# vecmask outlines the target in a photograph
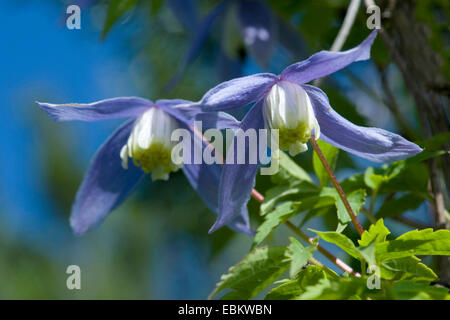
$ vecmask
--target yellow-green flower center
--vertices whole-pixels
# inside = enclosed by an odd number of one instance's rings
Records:
[[[167,148],[167,146],[163,143],[155,141],[151,143],[151,144],[147,149],[143,149],[139,147],[133,148],[133,163],[137,166],[141,167],[145,173],[152,173],[152,179],[163,179],[166,175],[176,171],[180,168],[172,162],[171,157],[171,148]]]
[[[128,140],[127,144],[123,146],[120,155],[124,169],[128,169],[128,158],[132,159],[135,166],[139,167],[146,173],[152,173],[152,180],[167,180],[170,173],[178,170],[183,165],[173,163],[172,158],[172,150],[175,144],[171,139],[172,132],[178,128],[178,124],[176,120],[159,108],[155,107],[150,109],[137,119]]]
[[[309,139],[311,135],[311,128],[307,124],[299,122],[296,128],[291,128],[283,127],[279,128],[279,144],[281,149],[288,151],[291,145],[299,142],[305,144]]]

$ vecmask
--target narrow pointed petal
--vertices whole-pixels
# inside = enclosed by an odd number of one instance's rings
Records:
[[[167,107],[177,107],[182,105],[186,105],[187,106],[193,104],[193,102],[188,100],[180,99],[160,99],[155,102],[155,105]]]
[[[202,98],[199,103],[205,111],[210,111],[227,110],[245,106],[260,100],[264,95],[278,79],[275,75],[267,73],[263,73],[239,78],[224,82],[209,90]]]
[[[250,198],[252,189],[253,189],[258,168],[258,164],[237,164],[237,145],[235,136],[234,146],[235,150],[234,155],[234,164],[224,164],[221,175],[221,179],[219,189],[219,218],[210,230],[210,234],[236,218],[247,204]],[[259,101],[248,113],[241,124],[241,129],[245,131],[250,128],[257,130],[264,128],[264,121],[262,113],[263,102]],[[249,148],[246,148],[247,155]]]
[[[209,209],[218,215],[219,186],[222,169],[222,165],[218,164],[194,164],[194,160],[190,162],[193,164],[184,164],[183,169],[182,169],[185,175],[192,187],[198,194]],[[237,216],[227,224],[229,227],[236,231],[251,235],[254,234],[250,227],[247,208],[243,207]],[[191,154],[193,155],[194,151],[194,145],[203,150],[207,145],[199,133],[194,133],[189,126],[184,127],[191,132],[191,146],[192,150]]]
[[[85,175],[82,183],[77,193],[72,209],[70,220],[71,226],[75,233],[79,235],[84,233],[89,229],[98,224],[105,218],[107,214],[123,202],[134,189],[143,176],[143,171],[131,164],[127,170],[123,169],[120,154],[121,148],[126,143],[133,126],[134,120],[129,120],[115,131],[103,145],[99,149],[97,153],[94,157]]]
[[[46,112],[54,121],[70,121],[77,120],[90,122],[118,118],[135,117],[142,113],[153,105],[152,101],[137,97],[122,97],[118,98],[108,99],[88,104],[54,104],[37,102],[38,106]]]
[[[325,93],[317,87],[307,85],[303,85],[310,99],[321,130],[321,134],[320,138],[326,142],[346,151],[374,162],[388,162],[400,160],[416,155],[422,151],[420,147],[398,135],[382,129],[370,127],[363,127],[355,125],[341,116],[332,109]]]
[[[361,44],[349,50],[340,52],[322,51],[315,54],[306,60],[294,64],[286,68],[281,75],[281,79],[295,82],[299,84],[303,84],[308,82],[328,75],[344,68],[354,62],[366,60],[370,59],[370,50],[377,33],[375,29]]]
[[[250,0],[242,0],[238,2],[238,17],[243,40],[250,53],[260,65],[265,66],[271,57],[275,42],[274,19],[268,7],[263,3],[259,1]]]

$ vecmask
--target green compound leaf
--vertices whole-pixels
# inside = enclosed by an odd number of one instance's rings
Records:
[[[448,289],[444,287],[439,287],[431,286],[427,284],[410,281],[399,281],[392,284],[391,291],[395,299],[404,300],[438,300],[449,299]]]
[[[319,139],[317,142],[332,170],[335,170],[339,149]],[[321,186],[326,186],[329,184],[330,180],[329,176],[327,172],[324,168],[322,163],[316,153],[313,153],[313,167],[316,174],[319,180]]]
[[[251,252],[239,263],[229,269],[228,273],[221,276],[221,280],[216,286],[215,290],[211,293],[210,298],[214,297],[219,293],[226,289],[232,290],[221,298],[226,299],[251,299],[257,295],[263,289],[274,281],[289,268],[290,262],[285,258],[286,251],[286,247],[276,246],[266,246],[257,248]]]
[[[260,214],[263,216],[271,211],[274,207],[277,202],[284,200],[291,197],[296,196],[296,198],[304,198],[315,194],[318,192],[318,188],[314,185],[308,182],[304,181],[303,182],[292,184],[294,185],[287,185],[277,186],[268,190],[266,193],[264,201],[261,205],[260,210]]]
[[[337,211],[338,222],[339,224],[337,230],[339,233],[343,231],[349,222],[351,222],[351,219],[336,189],[328,187],[324,187],[320,195],[323,197],[331,197],[335,200],[335,204]],[[364,189],[359,189],[354,191],[347,195],[347,198],[351,207],[356,215],[357,215],[364,204],[366,199],[366,193]]]
[[[303,300],[340,300],[355,299],[355,296],[360,298],[366,296],[368,290],[366,280],[362,278],[346,277],[342,277],[336,280],[322,279],[315,285],[307,287],[303,293],[299,295],[296,299]]]
[[[285,300],[296,299],[299,295],[303,293],[307,287],[316,285],[322,279],[332,278],[334,279],[339,277],[330,273],[318,266],[309,265],[300,271],[294,279],[285,281],[279,286],[273,289],[266,295],[265,300]]]
[[[382,171],[376,173],[374,168],[372,167],[368,167],[365,172],[364,177],[364,181],[366,185],[370,188],[374,190],[376,190],[380,188],[382,184],[390,180],[396,176],[401,172],[400,167],[397,167],[398,170],[393,170],[393,172],[388,172],[388,170],[376,170],[378,171]]]
[[[308,229],[315,233],[321,238],[325,241],[332,243],[336,245],[353,257],[359,260],[364,260],[363,256],[361,254],[354,244],[351,239],[350,239],[346,236],[340,233],[336,232],[322,232],[311,229]]]
[[[371,225],[368,230],[364,231],[364,232],[361,237],[361,240],[358,240],[359,246],[363,247],[367,246],[373,242],[377,243],[384,242],[386,238],[390,233],[390,231],[385,227],[383,219],[379,219],[376,223],[375,225]]]
[[[315,249],[315,247],[311,246],[305,248],[296,238],[290,237],[289,239],[291,243],[288,248],[286,255],[291,261],[290,274],[290,278],[294,278],[303,267],[307,264],[309,259],[312,257],[312,253]]]
[[[434,231],[431,229],[425,229],[423,230],[414,230],[406,233],[394,240],[382,242],[376,245],[376,259],[378,263],[393,259],[398,259],[410,256],[419,255],[450,255],[450,230],[440,230]]]
[[[395,259],[383,262],[380,269],[380,274],[381,278],[388,280],[410,280],[418,282],[422,281],[428,283],[437,279],[437,275],[432,270],[419,261],[422,261],[416,257],[412,256],[399,259]]]
[[[277,227],[289,219],[293,216],[298,212],[297,208],[299,203],[289,202],[281,204],[277,207],[270,213],[266,215],[263,223],[258,227],[253,243],[253,248],[257,246],[266,239],[269,234]]]

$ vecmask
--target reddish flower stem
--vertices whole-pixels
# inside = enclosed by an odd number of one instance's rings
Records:
[[[330,177],[331,180],[340,197],[343,202],[346,209],[360,237],[364,231],[348,201],[343,190],[329,165],[315,139],[314,136],[311,136],[310,140],[313,147],[324,167]]]

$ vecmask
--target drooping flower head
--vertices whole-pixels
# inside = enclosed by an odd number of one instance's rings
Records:
[[[132,131],[127,142],[122,148],[120,152],[120,156],[122,160],[122,167],[128,170],[128,159],[131,158],[136,166],[140,167],[147,174],[151,173],[153,180],[168,180],[170,173],[178,170],[181,166],[174,163],[171,158],[173,148],[177,142],[171,140],[171,134],[179,127],[177,121],[171,116],[159,108],[151,108],[137,118]]]
[[[289,152],[293,156],[299,153],[307,150],[307,143],[313,130],[316,138],[320,137],[320,129],[309,98],[305,90],[301,87],[293,83],[285,81],[281,81],[273,85],[264,101],[263,108],[263,114],[266,128],[279,129],[279,144],[281,149]]]
[[[312,135],[317,139],[321,139],[330,144],[363,158],[376,162],[388,162],[404,159],[421,152],[421,148],[398,135],[379,128],[360,127],[348,121],[333,110],[325,93],[317,87],[305,84],[315,79],[323,77],[342,69],[354,62],[369,59],[371,46],[376,36],[376,31],[374,31],[357,47],[341,52],[322,51],[313,55],[308,59],[289,66],[278,76],[268,73],[263,73],[234,79],[223,83],[208,91],[198,103],[205,111],[227,110],[253,104],[253,106],[242,121],[240,127],[244,131],[251,128],[257,130],[265,128],[278,129],[280,148],[294,155],[307,150],[307,142]],[[230,221],[245,207],[250,197],[259,164],[239,164],[230,160],[230,164],[225,164],[222,173],[220,185],[219,217],[210,232],[216,230]]]
[[[167,180],[170,174],[181,168],[191,185],[210,209],[218,214],[218,188],[222,167],[217,164],[210,165],[196,164],[190,159],[184,163],[182,157],[173,159],[171,155],[176,142],[172,141],[171,136],[175,129],[181,128],[189,131],[189,146],[194,149],[197,144],[202,151],[206,144],[193,129],[194,120],[201,120],[205,128],[232,128],[238,126],[238,122],[228,114],[220,112],[202,112],[189,101],[183,100],[159,100],[154,103],[145,99],[133,97],[124,97],[104,100],[88,104],[60,104],[38,103],[39,107],[46,111],[50,117],[56,121],[96,121],[117,118],[131,118],[118,128],[99,149],[87,170],[72,207],[70,222],[75,234],[82,234],[102,221],[106,216],[126,199],[146,173],[151,174],[153,180]],[[235,230],[251,234],[246,208],[228,225]]]

